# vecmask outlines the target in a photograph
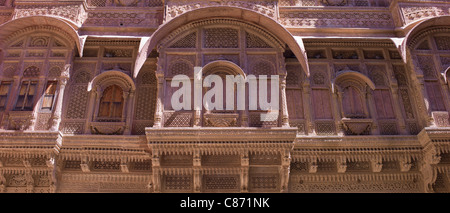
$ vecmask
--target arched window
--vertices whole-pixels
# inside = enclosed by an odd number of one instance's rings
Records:
[[[362,118],[366,117],[363,106],[363,97],[360,91],[354,87],[353,86],[349,86],[343,89],[343,93],[342,104],[344,112],[344,116],[347,118]]]
[[[369,118],[369,112],[367,104],[368,98],[367,100],[366,94],[368,93],[368,89],[375,90],[375,85],[369,78],[362,74],[358,72],[349,70],[339,74],[335,80],[336,84],[338,87],[341,104],[341,108],[342,118],[346,118],[351,120],[356,119],[364,119]]]
[[[124,99],[123,96],[123,92],[122,88],[116,85],[112,85],[112,86],[107,87],[103,92],[100,102],[98,114],[98,118],[101,120],[106,119],[112,119],[116,120],[117,118],[118,122],[122,117]]]
[[[414,40],[410,44],[413,49],[413,58],[417,64],[417,68],[421,70],[423,74],[425,90],[429,105],[429,111],[447,111],[447,107],[445,103],[448,98],[443,89],[440,80],[439,81],[441,75],[445,69],[448,59],[448,55],[450,51],[450,45],[447,44],[450,42],[449,29],[446,29],[445,32],[437,33],[424,33]]]
[[[21,110],[26,111],[33,110],[33,106],[34,98],[36,94],[37,84],[38,86],[38,81],[37,79],[40,73],[40,69],[38,67],[34,66],[30,66],[24,70],[23,75],[24,79],[21,84],[17,98],[15,109],[21,111]]]

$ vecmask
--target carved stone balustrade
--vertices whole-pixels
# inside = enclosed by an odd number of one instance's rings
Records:
[[[126,126],[125,122],[92,122],[91,125],[91,134],[113,135],[119,135],[123,134],[124,130],[125,130]]]
[[[206,126],[215,127],[230,127],[237,126],[238,124],[238,122],[239,114],[235,113],[206,113],[208,114],[204,114],[204,121]]]
[[[349,134],[355,135],[359,135],[366,134],[366,132],[370,132],[370,129],[373,123],[373,120],[371,119],[355,119],[343,118],[342,121],[344,125],[343,125],[346,130]]]

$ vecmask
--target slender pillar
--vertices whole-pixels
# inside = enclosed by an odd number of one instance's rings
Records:
[[[58,92],[56,101],[55,105],[55,109],[53,112],[51,125],[50,130],[53,131],[58,131],[61,121],[62,110],[64,94],[67,83],[70,76],[70,71],[71,65],[67,64],[62,72],[58,82],[59,83],[59,87],[57,89]]]
[[[131,121],[133,109],[133,103],[135,91],[130,91],[126,96],[125,94],[124,100],[127,100],[126,105],[126,110],[123,114],[123,116],[127,116],[125,118],[125,129],[124,134],[127,135],[131,134],[132,125]]]
[[[392,91],[393,101],[393,105],[394,111],[396,115],[400,129],[399,133],[402,134],[408,134],[408,129],[407,131],[405,120],[402,113],[400,106],[398,91],[398,87],[397,85],[393,85],[392,87],[391,85]]]
[[[335,91],[332,92],[332,102],[334,118],[336,127],[337,127],[337,133],[339,136],[343,136],[345,134],[343,124],[341,120],[342,118],[342,114],[339,109],[341,108],[341,105],[339,100],[342,95],[336,88]]]
[[[310,96],[311,92],[310,83],[309,79],[305,79],[303,86],[302,93],[303,91],[303,103],[305,119],[305,133],[308,134],[312,134],[314,130],[314,125],[312,119],[313,119],[312,114],[313,116],[312,109],[310,108],[311,102],[311,98]]]
[[[375,135],[379,135],[380,134],[380,130],[379,129],[376,121],[378,120],[375,107],[375,102],[374,104],[373,99],[372,90],[369,88],[367,88],[366,95],[366,97],[368,105],[370,115],[373,121],[372,127],[371,130],[371,134]]]
[[[289,127],[289,118],[287,106],[286,93],[286,75],[284,75],[282,76],[281,77],[280,85],[281,89],[281,106],[282,110],[281,119],[282,127]]]
[[[165,80],[163,76],[157,74],[158,84],[157,90],[156,107],[154,119],[155,120],[154,125],[154,127],[162,127],[163,125],[163,120],[162,122],[163,116],[163,107],[164,89],[164,80]]]

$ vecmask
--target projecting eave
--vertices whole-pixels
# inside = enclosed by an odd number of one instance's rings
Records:
[[[141,42],[142,42],[135,64],[134,77],[138,76],[139,71],[142,67],[151,52],[157,45],[157,44],[173,31],[191,22],[205,19],[218,18],[228,18],[242,21],[248,23],[254,24],[266,30],[272,34],[287,45],[297,58],[301,65],[304,72],[309,76],[308,64],[306,54],[302,44],[302,39],[299,37],[295,37],[284,27],[279,23],[271,18],[262,14],[243,8],[228,6],[216,6],[197,9],[187,12],[159,26],[159,28],[148,38],[143,38]]]

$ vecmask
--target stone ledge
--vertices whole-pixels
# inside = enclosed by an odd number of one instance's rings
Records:
[[[297,128],[283,128],[279,127],[275,128],[251,128],[236,127],[222,128],[206,127],[198,128],[192,127],[180,128],[176,127],[170,128],[154,128],[148,127],[146,130],[147,142],[199,142],[203,141],[214,142],[242,141],[247,142],[283,142],[292,143],[296,136]]]

